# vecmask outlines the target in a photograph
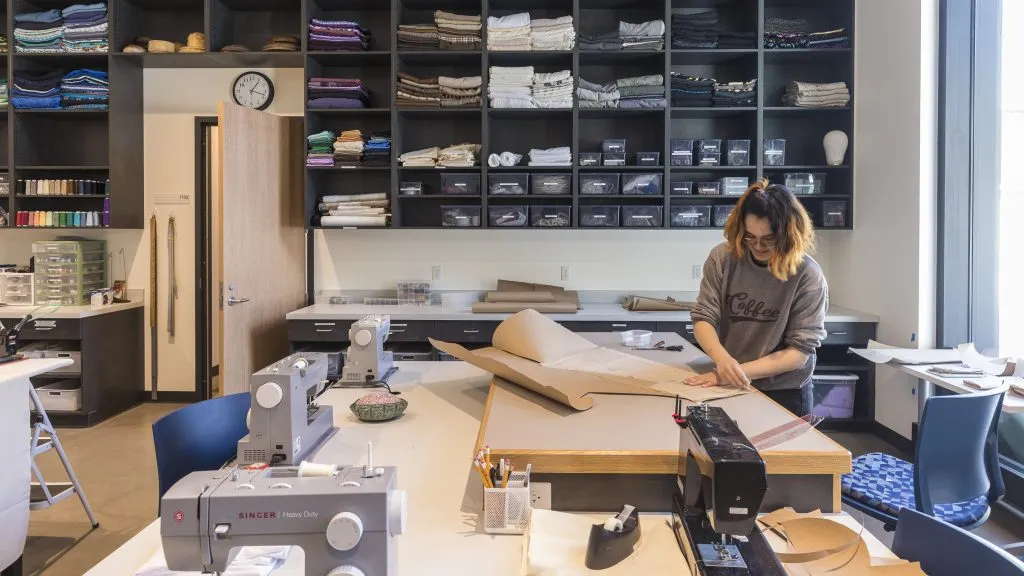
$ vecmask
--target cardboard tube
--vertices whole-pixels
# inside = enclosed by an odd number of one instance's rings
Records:
[[[548,292],[488,292],[484,301],[491,303],[551,303],[556,302],[555,296]]]

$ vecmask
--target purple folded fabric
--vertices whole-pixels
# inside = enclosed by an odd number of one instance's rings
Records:
[[[366,107],[363,101],[358,99],[340,98],[314,98],[307,101],[307,107],[315,109],[330,109],[334,108],[351,109],[365,108]]]

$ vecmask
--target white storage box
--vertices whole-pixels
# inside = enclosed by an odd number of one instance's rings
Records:
[[[820,417],[834,419],[847,419],[853,417],[855,405],[856,387],[859,376],[849,373],[835,373],[821,374],[817,373],[812,376],[813,392],[813,401],[812,414]]]
[[[77,380],[68,379],[52,382],[36,388],[36,393],[46,411],[76,411],[81,409],[81,383]]]

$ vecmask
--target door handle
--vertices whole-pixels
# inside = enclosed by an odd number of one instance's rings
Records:
[[[229,295],[227,299],[227,305],[232,306],[248,302],[252,299],[248,298],[239,298],[232,295]]]

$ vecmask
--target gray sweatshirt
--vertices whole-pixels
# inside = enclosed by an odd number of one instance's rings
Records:
[[[824,320],[828,302],[827,284],[821,269],[811,257],[805,255],[804,262],[796,273],[784,282],[773,276],[767,267],[757,264],[748,253],[738,260],[730,254],[727,244],[723,243],[712,250],[704,265],[698,301],[691,314],[693,322],[705,321],[714,326],[725,349],[741,364],[755,360],[790,346],[809,355],[803,366],[793,371],[754,381],[752,385],[762,390],[796,389],[808,383],[816,362],[815,352],[825,337]]]

